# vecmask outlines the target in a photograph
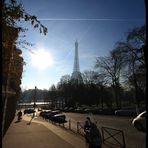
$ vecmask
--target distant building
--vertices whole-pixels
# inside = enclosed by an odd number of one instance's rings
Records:
[[[80,83],[78,84],[83,83],[83,81],[80,70],[79,63],[78,49],[78,43],[76,40],[75,45],[75,52],[74,63],[73,72],[71,77],[71,81],[74,83]]]

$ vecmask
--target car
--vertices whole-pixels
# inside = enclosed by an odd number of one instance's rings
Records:
[[[52,120],[52,117],[57,114],[60,114],[62,112],[59,110],[55,110],[51,111],[47,116],[47,119]]]
[[[84,113],[84,108],[80,107],[77,107],[74,111],[74,112],[79,113]]]
[[[140,113],[137,117],[133,119],[132,124],[134,127],[140,131],[144,131],[145,133],[146,129],[146,111],[143,111],[145,112]]]
[[[61,124],[62,123],[68,122],[64,119],[66,119],[66,116],[65,115],[60,113],[61,114],[57,114],[51,117],[51,121]]]
[[[136,116],[136,110],[134,109],[121,109],[119,110],[115,110],[115,115],[124,116]]]
[[[46,119],[49,113],[50,115],[51,111],[52,110],[43,110],[40,112],[40,116]]]
[[[24,114],[31,114],[37,112],[34,110],[35,109],[29,108],[24,110]]]

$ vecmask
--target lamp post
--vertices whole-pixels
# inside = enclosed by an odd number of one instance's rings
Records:
[[[34,111],[35,109],[36,105],[35,101],[36,103],[36,91],[37,87],[35,85],[35,89],[34,100]]]

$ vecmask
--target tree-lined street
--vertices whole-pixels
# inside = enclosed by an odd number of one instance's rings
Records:
[[[41,0],[36,1],[32,0],[28,1],[16,0],[2,0],[2,69],[2,135],[5,148],[17,148],[18,144],[22,148],[37,147],[35,148],[49,147],[54,148],[64,146],[68,148],[72,147],[81,148],[85,147],[84,138],[80,135],[79,130],[83,130],[84,123],[87,116],[90,116],[94,123],[95,121],[103,136],[103,127],[120,130],[124,133],[126,148],[146,148],[146,133],[139,131],[133,127],[132,123],[133,117],[122,117],[113,115],[122,110],[127,112],[131,111],[132,116],[138,115],[142,111],[146,109],[146,26],[144,17],[145,15],[145,1],[136,0],[133,2],[126,0],[120,2],[117,0],[103,1],[77,0],[73,1],[63,0],[45,0],[44,2]],[[32,107],[30,115],[24,114],[22,122],[13,122],[17,111],[25,107]],[[64,112],[64,114],[56,115],[51,113],[51,110],[59,110]],[[44,112],[42,118],[36,111],[45,109],[49,110]],[[69,136],[67,133],[74,128],[75,134]],[[139,116],[145,122],[146,113]],[[60,123],[64,125],[62,128],[55,125]],[[134,126],[142,126],[135,121]],[[91,130],[96,126],[90,123]],[[96,134],[92,134],[94,139],[92,141],[96,138]],[[36,34],[34,30],[37,30],[40,35]],[[29,106],[22,106],[25,102]],[[29,125],[25,123],[31,119]],[[41,124],[48,128],[40,127]],[[65,124],[65,115],[67,121]],[[77,147],[76,141],[79,143]]]

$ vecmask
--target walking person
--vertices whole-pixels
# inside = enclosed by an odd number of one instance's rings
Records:
[[[18,120],[19,122],[22,118],[22,111],[20,110],[17,115],[18,115]]]
[[[86,120],[85,123],[84,128],[85,136],[86,146],[89,142],[89,137],[90,129],[90,125],[88,120]]]
[[[92,121],[91,123],[90,117],[86,117],[86,120],[84,125],[84,129],[85,137],[86,145],[88,145],[90,140],[90,132]]]
[[[102,148],[102,139],[101,134],[99,130],[96,125],[97,124],[92,123],[91,126],[89,134],[90,139],[89,140],[89,148]]]

